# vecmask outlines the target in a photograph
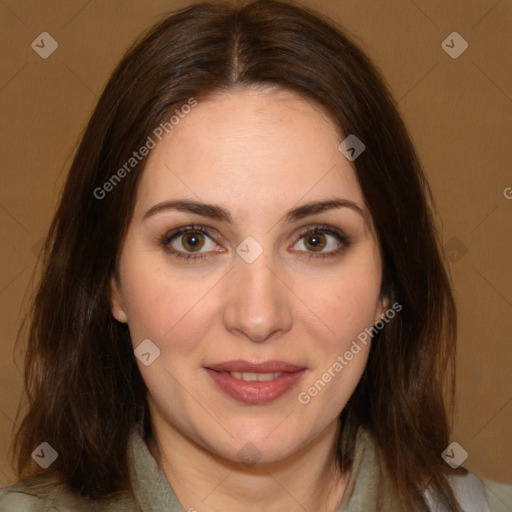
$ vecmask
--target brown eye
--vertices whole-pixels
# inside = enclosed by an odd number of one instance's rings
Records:
[[[188,251],[195,251],[202,248],[204,244],[204,234],[198,231],[189,231],[181,236],[182,246]]]
[[[304,240],[305,246],[309,249],[313,251],[321,251],[326,245],[326,239],[325,235],[318,231],[312,231],[304,236]]]
[[[207,230],[205,228],[194,226],[187,226],[175,230],[165,235],[160,242],[165,251],[175,257],[190,260],[200,260],[206,258],[213,252],[217,252],[218,247]]]
[[[321,258],[339,255],[343,251],[350,246],[350,242],[347,236],[342,232],[335,228],[325,225],[318,225],[307,229],[302,232],[298,241],[295,245],[295,250],[310,258],[315,257]]]

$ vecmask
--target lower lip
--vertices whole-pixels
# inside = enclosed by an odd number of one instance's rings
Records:
[[[228,373],[220,372],[206,368],[207,372],[220,389],[225,393],[236,400],[248,404],[262,404],[271,402],[277,399],[296,386],[307,370],[303,369],[295,372],[287,372],[274,379],[267,381],[244,381],[233,377]]]

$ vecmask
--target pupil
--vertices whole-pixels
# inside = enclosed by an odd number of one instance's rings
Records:
[[[190,234],[185,237],[185,244],[184,244],[187,249],[192,248],[196,248],[200,246],[201,244],[200,236],[196,234]]]
[[[308,245],[312,248],[318,249],[322,249],[325,245],[325,244],[326,243],[321,240],[321,236],[318,236],[317,234],[313,234],[308,237],[307,236],[307,241]]]

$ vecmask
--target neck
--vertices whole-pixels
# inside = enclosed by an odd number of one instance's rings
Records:
[[[337,438],[338,419],[312,442],[287,459],[271,463],[248,466],[219,457],[204,449],[178,431],[167,426],[164,430],[154,426],[155,437],[147,441],[149,449],[185,510],[232,511],[254,512],[258,511],[275,512],[286,510],[290,512],[302,512],[306,510],[322,510],[326,512],[334,512],[343,497],[350,473],[342,474],[332,455]]]

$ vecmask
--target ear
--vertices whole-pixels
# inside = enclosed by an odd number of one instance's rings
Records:
[[[122,295],[120,291],[120,287],[115,276],[112,276],[110,281],[109,288],[110,296],[111,310],[113,315],[116,320],[123,323],[127,323],[127,315],[124,309]]]
[[[384,317],[386,312],[389,308],[389,299],[386,297],[380,297],[377,306],[374,320],[374,324],[375,324]]]

